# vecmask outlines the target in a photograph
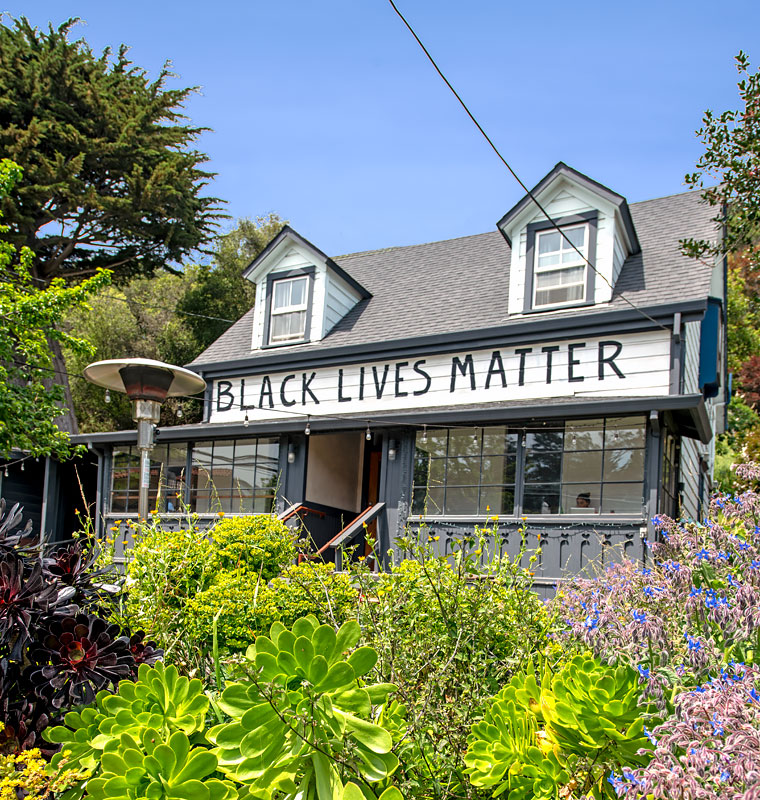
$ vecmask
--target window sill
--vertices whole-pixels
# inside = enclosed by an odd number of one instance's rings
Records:
[[[490,523],[517,525],[524,523],[529,526],[538,523],[565,523],[571,522],[586,525],[597,523],[603,523],[607,525],[617,523],[628,525],[646,525],[646,517],[641,514],[608,514],[567,514],[527,515],[523,517],[518,517],[511,515],[411,515],[407,518],[408,523],[429,523],[442,522],[463,524],[467,523],[472,524],[486,525]]]

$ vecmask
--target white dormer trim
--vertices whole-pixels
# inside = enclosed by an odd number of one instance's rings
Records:
[[[243,276],[255,284],[256,290],[251,348],[255,350],[296,345],[321,340],[361,300],[370,296],[366,290],[330,258],[290,228],[286,226],[244,272]],[[305,326],[303,338],[273,341],[271,336],[273,291],[277,282],[305,277],[307,281],[307,300],[305,310]]]
[[[625,198],[560,162],[531,192],[552,219],[561,227],[586,226],[586,254],[594,269],[585,264],[585,290],[582,296],[560,302],[536,305],[535,278],[537,261],[536,244],[542,231],[551,231],[554,227],[528,194],[499,221],[498,227],[512,247],[508,314],[515,315],[557,311],[568,308],[604,304],[611,301],[614,286],[626,257],[640,251],[638,241]]]

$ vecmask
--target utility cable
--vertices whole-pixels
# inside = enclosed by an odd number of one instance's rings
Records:
[[[590,261],[570,239],[558,224],[550,215],[501,153],[492,140],[445,75],[408,21],[398,8],[393,0],[389,0],[390,5],[412,35],[437,73],[457,100],[468,116],[494,152],[528,196],[538,208],[552,226],[593,271],[598,276],[614,291],[614,287],[607,277],[598,271]],[[617,295],[632,308],[658,327],[669,332],[667,327],[656,320],[622,294]]]

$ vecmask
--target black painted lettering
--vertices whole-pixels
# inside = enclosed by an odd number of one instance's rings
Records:
[[[400,374],[401,369],[407,366],[409,362],[397,362],[395,366],[395,397],[404,397],[408,396],[408,392],[400,390],[400,385],[404,379]]]
[[[344,370],[339,368],[338,373],[338,402],[351,402],[352,398],[344,395],[343,390]]]
[[[451,377],[450,388],[450,392],[454,392],[456,388],[456,381],[458,373],[465,377],[469,372],[470,380],[470,388],[473,392],[476,388],[473,357],[472,354],[467,354],[463,362],[456,355],[452,359]]]
[[[626,377],[615,363],[614,359],[620,355],[623,345],[619,342],[612,339],[607,341],[600,341],[598,347],[598,376],[600,381],[605,379],[605,364],[612,368],[615,373],[621,380]],[[605,355],[605,348],[614,346],[615,350],[611,355]]]
[[[319,404],[319,400],[310,388],[310,385],[316,376],[316,372],[312,372],[307,380],[307,373],[302,373],[302,405],[306,405],[306,399],[307,393],[311,397],[315,404]]]
[[[568,382],[580,382],[584,381],[584,376],[574,374],[574,367],[579,366],[582,362],[578,359],[574,358],[574,354],[575,350],[587,347],[585,342],[583,343],[574,343],[568,345]]]
[[[365,367],[362,366],[360,369],[359,394],[358,400],[364,400],[365,378]]]
[[[245,379],[241,379],[240,383],[241,387],[240,392],[240,410],[250,410],[256,408],[255,404],[247,405],[245,402]]]
[[[427,362],[424,358],[415,362],[413,366],[414,373],[415,372],[426,380],[425,388],[413,391],[413,396],[418,396],[426,394],[429,390],[433,381],[430,376],[421,366]]]
[[[289,381],[296,378],[295,373],[287,376],[282,380],[280,388],[280,398],[282,405],[287,407],[292,406],[296,404],[296,400],[289,400],[285,394],[286,390],[286,386]]]
[[[382,398],[386,384],[390,367],[385,364],[383,374],[382,381],[379,380],[378,375],[377,366],[372,366],[373,378],[375,387],[376,395],[378,399]]]
[[[262,380],[259,402],[259,408],[263,408],[265,395],[268,399],[268,408],[274,408],[272,385],[269,376],[265,375]]]
[[[231,381],[222,380],[217,382],[217,410],[218,412],[231,410],[234,401],[234,397],[231,391],[232,385]],[[221,397],[229,398],[227,405],[223,407]]]
[[[526,355],[532,352],[532,348],[519,348],[514,351],[520,356],[518,385],[523,387],[525,380],[525,367]]]
[[[559,350],[560,346],[547,346],[542,348],[542,352],[546,353],[547,358],[546,361],[546,383],[551,385],[552,378],[553,354]]]
[[[501,380],[501,384],[502,388],[507,387],[507,381],[503,363],[500,351],[493,351],[489,367],[485,384],[485,388],[486,390],[490,388],[492,378],[498,375]]]

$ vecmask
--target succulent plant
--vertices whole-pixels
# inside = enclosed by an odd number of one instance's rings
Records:
[[[475,786],[491,789],[494,797],[508,792],[510,800],[557,797],[574,793],[615,796],[613,787],[604,780],[610,769],[646,764],[651,756],[651,745],[644,731],[645,718],[652,706],[639,706],[640,688],[636,671],[627,666],[609,667],[589,655],[578,655],[565,664],[555,676],[546,671],[539,687],[532,667],[524,674],[517,675],[498,694],[480,722],[473,726],[465,759],[471,781]]]
[[[6,656],[12,661],[20,661],[22,653],[30,638],[32,621],[42,612],[46,610],[58,600],[58,588],[46,582],[39,562],[35,562],[31,568],[27,569],[24,559],[12,552],[0,550],[0,656]]]
[[[156,729],[146,728],[138,738],[123,733],[102,756],[102,773],[86,783],[87,796],[95,800],[131,800],[135,798],[148,798],[154,800],[232,800],[239,795],[233,785],[212,777],[217,767],[217,757],[204,746],[192,746],[186,734],[177,730],[167,738]]]
[[[29,519],[24,528],[13,533],[13,530],[21,524],[23,517],[23,508],[17,503],[6,513],[7,504],[4,498],[0,498],[0,550],[4,549],[11,552],[15,552],[19,549],[33,547],[38,545],[38,538],[32,534],[32,523]]]
[[[63,764],[94,775],[98,773],[104,753],[114,747],[124,734],[140,742],[146,729],[156,731],[165,740],[178,730],[189,736],[204,730],[209,703],[199,680],[182,677],[173,665],[166,667],[160,662],[152,667],[146,664],[140,665],[137,682],[122,680],[115,695],[105,691],[99,692],[92,706],[65,714],[63,725],[48,728],[43,735],[47,741],[61,745],[61,750],[52,757],[52,768],[59,769]],[[78,796],[73,790],[64,800]]]
[[[223,693],[218,706],[234,720],[211,729],[207,736],[216,746],[220,771],[246,786],[254,796],[281,794],[285,798],[314,797],[323,800],[352,796],[348,783],[357,782],[367,787],[387,779],[398,767],[398,759],[392,752],[392,735],[373,721],[373,707],[384,703],[395,688],[392,684],[364,685],[361,679],[372,670],[377,660],[377,653],[370,647],[355,648],[361,633],[356,621],[348,621],[336,632],[330,625],[320,625],[314,616],[298,619],[290,631],[278,622],[272,625],[269,637],[261,636],[247,650],[246,657],[252,664],[252,680],[230,684]]]
[[[150,665],[156,665],[162,657],[164,653],[163,649],[157,647],[154,641],[145,641],[145,631],[138,631],[129,638],[129,648],[134,661],[132,672],[132,677],[137,680],[139,667],[143,664]]]
[[[48,701],[56,710],[66,705],[88,704],[94,700],[96,692],[108,686],[115,686],[119,680],[130,676],[133,660],[129,647],[129,638],[121,634],[121,629],[91,614],[79,614],[52,619],[45,630],[39,632],[37,646],[32,649],[32,659],[35,665],[30,667],[27,674],[38,695]]]

